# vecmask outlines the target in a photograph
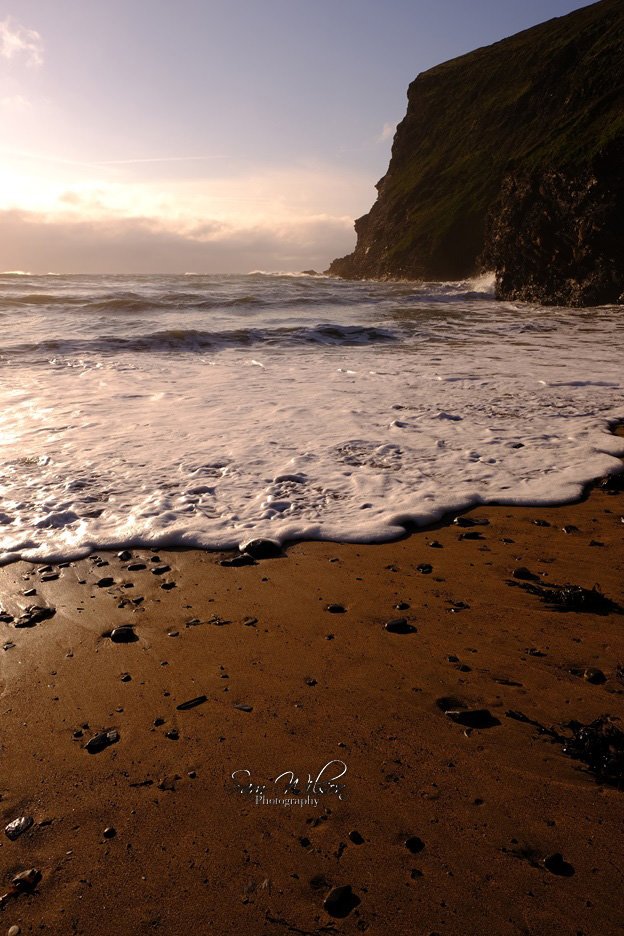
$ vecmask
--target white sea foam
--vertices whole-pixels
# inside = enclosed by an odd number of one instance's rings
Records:
[[[187,545],[231,548],[256,535],[277,539],[320,538],[367,542],[397,538],[412,524],[425,524],[476,503],[551,504],[577,499],[586,481],[619,469],[624,441],[610,434],[609,425],[624,419],[623,346],[624,322],[618,309],[575,310],[549,309],[493,301],[487,283],[379,284],[265,275],[251,277],[59,277],[53,286],[39,276],[0,281],[1,465],[0,560],[70,558],[104,547]]]

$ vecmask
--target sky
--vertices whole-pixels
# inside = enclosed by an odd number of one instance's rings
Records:
[[[16,0],[0,2],[0,270],[78,273],[235,272],[320,269],[354,248],[353,219],[369,210],[376,197],[374,185],[387,169],[395,127],[405,114],[407,85],[423,70],[528,27],[587,5],[586,0],[355,0]]]

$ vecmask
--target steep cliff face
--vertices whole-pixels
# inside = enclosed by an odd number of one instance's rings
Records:
[[[624,253],[622,249],[624,122],[624,1],[604,0],[439,66],[418,76],[409,88],[407,115],[397,128],[388,172],[377,185],[378,199],[369,213],[356,221],[357,245],[352,255],[333,261],[329,272],[349,278],[377,277],[428,279],[458,279],[487,268],[496,270],[499,296],[575,304],[618,301],[624,289]]]

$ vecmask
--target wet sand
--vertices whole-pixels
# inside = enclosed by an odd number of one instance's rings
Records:
[[[623,494],[594,490],[582,503],[562,508],[479,508],[465,515],[488,526],[444,525],[383,546],[302,543],[249,567],[222,567],[222,553],[134,550],[130,562],[108,553],[43,573],[23,562],[0,569],[0,605],[15,620],[28,605],[53,606],[54,616],[26,629],[0,622],[0,808],[4,826],[19,816],[32,816],[35,824],[14,841],[0,834],[0,894],[8,893],[15,873],[34,867],[42,876],[34,891],[9,897],[0,913],[0,934],[16,925],[27,934],[203,934],[252,936],[290,934],[609,934],[622,931],[624,791],[598,781],[584,764],[563,754],[562,744],[510,711],[569,736],[568,723],[624,714],[624,614],[555,610],[511,573],[523,566],[537,576],[537,586],[571,583],[599,591],[624,606]],[[334,759],[347,765],[342,800],[327,784],[315,805],[264,804],[236,788],[230,774],[245,768],[271,799],[285,790],[277,775],[292,769],[303,782]],[[343,917],[332,916],[323,905],[332,888],[350,884]],[[92,755],[84,745],[100,732],[115,730],[120,739]],[[488,709],[490,727],[464,727],[465,711]],[[129,623],[138,640],[116,644],[105,634]],[[390,633],[383,624],[400,617],[416,630]],[[582,675],[589,667],[603,671],[605,682],[591,682]]]

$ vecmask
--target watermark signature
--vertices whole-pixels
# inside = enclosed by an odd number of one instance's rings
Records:
[[[315,776],[308,772],[306,780],[301,780],[292,769],[284,771],[273,780],[265,783],[259,783],[252,780],[251,770],[245,769],[236,770],[230,775],[235,785],[235,792],[254,801],[255,805],[290,806],[318,806],[322,797],[335,795],[340,801],[346,798],[346,784],[343,780],[347,772],[347,766],[342,760],[331,760],[322,767]]]

